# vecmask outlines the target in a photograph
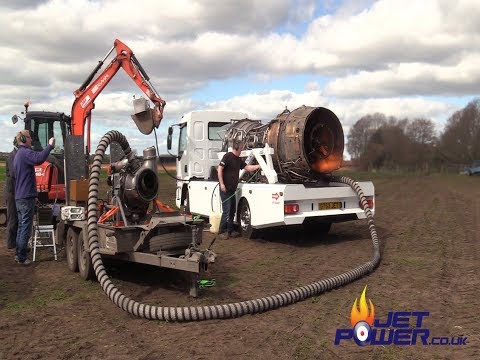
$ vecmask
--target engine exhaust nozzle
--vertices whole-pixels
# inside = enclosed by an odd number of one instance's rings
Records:
[[[291,111],[286,110],[267,124],[263,125],[257,121],[245,119],[234,122],[227,131],[224,141],[224,145],[234,139],[242,141],[247,148],[263,147],[267,144],[274,149],[273,162],[280,182],[301,182],[318,179],[323,174],[327,174],[342,167],[344,146],[344,135],[342,126],[337,116],[329,109],[322,107],[311,107],[303,106]]]
[[[305,176],[311,172],[325,174],[338,169],[342,166],[344,145],[344,136],[341,124],[337,116],[327,108],[302,106],[290,112],[286,111],[280,114],[272,122],[267,135],[267,143],[274,148],[274,163],[279,164],[280,172],[291,171]]]

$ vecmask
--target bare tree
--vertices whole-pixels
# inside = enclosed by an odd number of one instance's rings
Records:
[[[406,129],[406,135],[413,143],[425,145],[426,144],[432,144],[436,141],[435,130],[435,126],[432,120],[420,118],[419,119],[415,119],[407,124]]]
[[[405,129],[406,135],[411,143],[411,155],[409,163],[409,167],[414,170],[426,173],[430,171],[432,160],[433,162],[435,151],[435,144],[437,140],[435,132],[435,126],[432,120],[422,118],[418,118],[408,123]]]
[[[380,113],[376,113],[372,115],[367,115],[359,119],[351,128],[347,137],[347,149],[353,159],[358,159],[366,152],[368,143],[369,143],[371,137],[376,130],[386,123],[387,119],[385,115]]]
[[[412,154],[409,140],[405,134],[404,129],[408,121],[403,119],[399,121],[394,118],[390,118],[388,122],[375,131],[371,138],[367,147],[367,150],[361,158],[360,163],[363,168],[390,169],[395,169],[407,167],[411,160]]]
[[[474,99],[464,108],[456,112],[447,120],[447,124],[445,130],[441,136],[439,147],[439,152],[442,158],[450,162],[463,163],[469,163],[476,159],[480,159],[480,99]]]

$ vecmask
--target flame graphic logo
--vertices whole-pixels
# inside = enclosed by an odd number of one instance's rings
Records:
[[[355,326],[359,321],[363,321],[367,322],[372,327],[374,320],[374,306],[371,300],[369,299],[370,310],[369,310],[365,295],[367,287],[366,285],[361,295],[359,303],[357,303],[357,298],[356,298],[351,311],[350,319],[352,326]]]

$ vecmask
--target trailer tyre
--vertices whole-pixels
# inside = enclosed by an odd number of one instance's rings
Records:
[[[78,267],[80,276],[85,280],[89,280],[94,279],[95,275],[90,254],[89,252],[85,250],[84,244],[84,240],[83,231],[81,231],[78,237]]]
[[[78,272],[78,232],[76,232],[74,228],[70,227],[67,232],[66,243],[66,250],[67,264],[69,269],[73,272]]]
[[[243,199],[241,202],[238,211],[238,220],[240,227],[240,232],[243,237],[248,238],[254,238],[258,232],[252,227],[251,222],[251,211],[247,200]]]

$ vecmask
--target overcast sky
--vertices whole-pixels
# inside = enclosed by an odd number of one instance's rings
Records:
[[[447,118],[479,94],[480,74],[480,0],[383,0],[379,1],[247,0],[162,1],[128,0],[89,1],[85,0],[2,0],[0,4],[0,79],[0,118],[3,130],[0,151],[9,151],[14,136],[24,123],[11,124],[11,116],[22,112],[24,100],[30,101],[30,110],[60,111],[70,114],[74,98],[73,93],[110,49],[116,37],[129,46],[147,72],[155,88],[167,102],[164,119],[158,131],[161,154],[165,153],[166,129],[186,112],[201,109],[225,109],[246,112],[252,118],[270,121],[287,106],[291,110],[302,105],[329,107],[340,119],[346,132],[363,115],[378,112],[399,117],[433,119],[441,131]],[[154,134],[146,136],[139,133],[129,116],[133,111],[132,98],[142,93],[122,70],[97,99],[92,115],[92,143],[95,148],[102,135],[110,129],[122,130],[137,151],[154,144]]]

